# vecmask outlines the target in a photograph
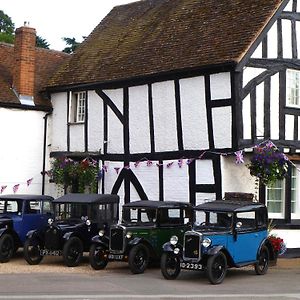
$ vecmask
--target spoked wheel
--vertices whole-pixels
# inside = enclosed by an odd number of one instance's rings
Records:
[[[8,262],[13,255],[15,246],[14,247],[14,242],[13,237],[9,234],[4,234],[0,239],[0,262],[3,263]]]
[[[133,274],[137,274],[145,272],[144,271],[147,267],[149,260],[149,252],[146,246],[142,245],[143,244],[139,244],[135,246],[130,250],[128,261],[130,269]]]
[[[63,257],[65,264],[69,267],[73,267],[78,266],[81,261],[83,254],[83,246],[81,240],[77,237],[71,237],[65,244],[63,248]]]
[[[90,263],[93,269],[98,270],[104,269],[107,265],[108,264],[108,260],[105,249],[100,245],[94,244],[92,244],[90,248],[89,257]]]
[[[269,252],[267,247],[265,246],[263,246],[260,251],[258,262],[259,263],[256,263],[254,267],[255,267],[255,271],[257,275],[262,275],[266,274],[267,270],[268,270],[269,262]]]
[[[215,255],[211,256],[208,258],[207,267],[207,273],[209,281],[213,284],[221,284],[224,279],[226,275],[227,271],[227,259],[224,253],[220,252]]]
[[[161,271],[164,278],[169,280],[176,279],[178,276],[180,272],[180,261],[179,257],[178,257],[172,253],[163,253],[161,259]]]
[[[24,244],[24,250],[23,248],[24,253],[24,257],[28,264],[32,265],[36,265],[40,263],[42,261],[43,257],[43,256],[40,255],[41,246],[38,240],[31,238],[28,239],[27,238]]]

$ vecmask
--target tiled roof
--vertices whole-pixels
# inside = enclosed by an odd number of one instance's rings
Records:
[[[235,62],[239,62],[245,53],[280,6],[283,0],[145,0],[115,7],[94,30],[67,63],[62,66],[49,83],[50,87],[78,84],[100,83],[127,79],[185,69]]]
[[[43,107],[51,107],[51,102],[45,98],[40,92],[45,89],[45,85],[49,78],[63,61],[63,60],[70,55],[57,51],[44,49],[40,48],[36,48],[35,69],[35,92],[34,99],[35,105]],[[0,104],[8,104],[21,105],[15,94],[11,88],[13,81],[14,55],[14,45],[4,43],[0,43]]]

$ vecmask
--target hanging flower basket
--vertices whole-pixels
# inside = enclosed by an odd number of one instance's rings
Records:
[[[274,251],[274,252],[276,255],[277,256],[283,255],[286,251],[286,244],[285,244],[283,239],[274,235],[270,235],[269,234],[268,239],[271,243],[273,247]]]
[[[249,168],[251,176],[256,176],[260,181],[263,184],[267,186],[273,186],[277,180],[282,180],[287,175],[288,167],[288,159],[285,154],[280,152],[276,146],[271,142],[269,142],[254,148],[254,153],[252,158],[250,162],[247,166]]]
[[[66,188],[76,186],[76,191],[73,190],[73,192],[80,192],[84,194],[86,187],[89,187],[92,192],[96,192],[97,182],[97,177],[98,171],[97,162],[94,160],[86,158],[81,161],[76,161],[66,157],[60,157],[54,159],[52,163],[52,169],[50,170],[51,178],[54,183],[62,185]]]

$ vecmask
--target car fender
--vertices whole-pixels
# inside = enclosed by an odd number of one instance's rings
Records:
[[[208,248],[207,254],[210,255],[215,255],[223,249],[225,247],[222,245],[217,245],[219,246],[214,246],[209,249]]]
[[[31,231],[27,232],[26,237],[26,239],[33,238],[38,238],[38,235],[37,230],[29,230]]]
[[[67,241],[68,240],[73,236],[74,236],[73,232],[66,232],[63,236],[63,240]]]
[[[180,250],[179,254],[180,253],[182,253],[182,249],[183,249],[182,245],[178,243],[175,245],[173,245],[169,242],[165,242],[167,243],[163,244],[162,249],[163,247],[163,252],[171,252],[173,253],[175,248],[179,248]]]
[[[128,246],[132,247],[142,242],[144,239],[140,237],[136,237],[134,238],[128,242]]]
[[[268,248],[269,252],[270,260],[274,260],[276,259],[276,255],[274,251],[274,249],[271,243],[268,238],[265,238],[261,243],[258,249],[257,254],[257,259],[259,259],[260,252],[263,246],[266,246]]]
[[[108,248],[108,238],[104,236],[102,237],[99,236],[99,235],[95,235],[97,236],[92,237],[91,242],[95,244],[104,246],[107,250]]]
[[[1,228],[0,231],[0,237],[4,234],[8,232],[8,229],[6,228]]]

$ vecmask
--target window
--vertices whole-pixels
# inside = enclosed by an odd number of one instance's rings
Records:
[[[81,123],[85,121],[85,117],[86,99],[86,92],[79,92],[77,93],[72,93],[70,104],[70,109],[69,122],[74,123]]]
[[[269,216],[272,218],[283,218],[284,216],[284,185],[285,181],[284,180],[280,180],[275,183],[274,186],[268,187],[267,188],[266,203],[268,208]]]
[[[292,70],[287,70],[287,106],[295,106],[300,108],[300,71]]]
[[[291,210],[292,216],[291,214],[292,219],[300,219],[300,174],[299,170],[295,166],[292,170],[291,181]]]

